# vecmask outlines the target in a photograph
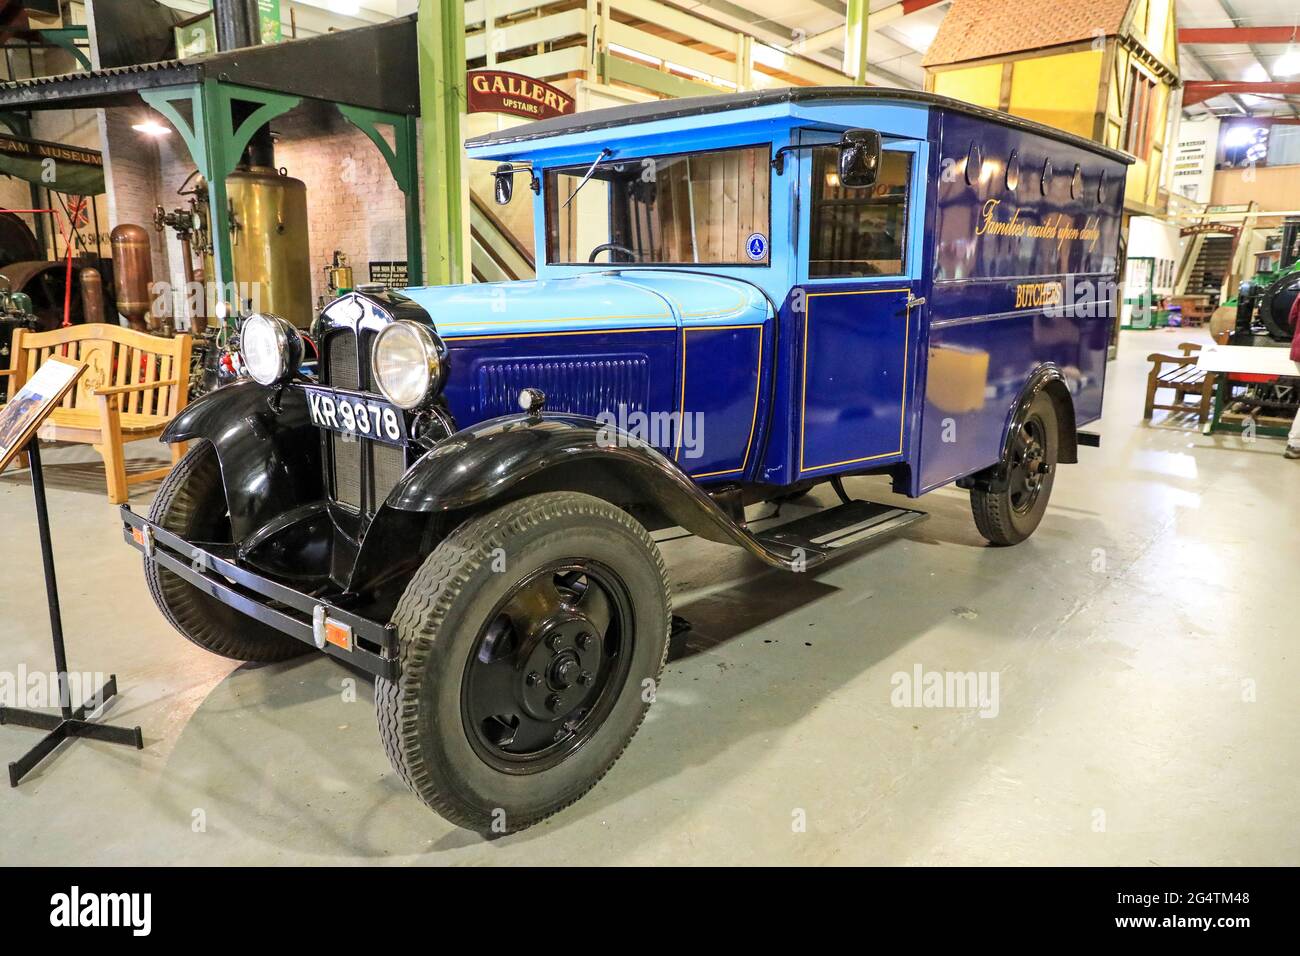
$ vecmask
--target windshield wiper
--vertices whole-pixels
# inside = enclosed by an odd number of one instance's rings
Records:
[[[593,175],[597,167],[601,161],[612,155],[612,149],[605,147],[600,152],[593,161],[584,175],[581,181],[561,207],[563,209],[567,208]]]

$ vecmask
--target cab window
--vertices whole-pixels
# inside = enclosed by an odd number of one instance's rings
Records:
[[[838,146],[817,146],[813,151],[809,276],[815,278],[897,275],[904,272],[912,153],[897,151],[884,151],[878,181],[871,187],[855,188],[842,186],[838,177]]]
[[[768,264],[770,145],[758,146],[618,160],[590,166],[578,166],[547,170],[544,183],[547,261],[552,264],[627,263],[742,265]]]

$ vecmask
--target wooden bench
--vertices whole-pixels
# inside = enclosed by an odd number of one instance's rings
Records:
[[[1202,425],[1209,420],[1215,380],[1215,374],[1205,372],[1197,367],[1198,353],[1202,345],[1195,343],[1180,343],[1180,355],[1153,353],[1147,357],[1152,364],[1148,377],[1144,416],[1145,420],[1150,420],[1155,409],[1185,412],[1195,412]],[[1156,398],[1157,389],[1168,389],[1174,392],[1172,404],[1157,404]],[[1196,396],[1193,402],[1185,401],[1188,395]]]
[[[87,370],[39,432],[40,439],[90,444],[105,461],[108,498],[116,505],[127,501],[128,485],[160,478],[170,472],[170,466],[127,476],[123,451],[124,443],[159,437],[168,422],[187,404],[191,343],[189,334],[165,339],[106,323],[88,323],[46,332],[15,330],[11,345],[11,365],[6,373],[10,398],[52,354],[86,362]],[[173,464],[185,453],[184,444],[171,445]]]

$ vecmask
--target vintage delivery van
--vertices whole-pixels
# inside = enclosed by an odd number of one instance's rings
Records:
[[[326,306],[314,330],[320,376],[298,373],[305,343],[291,324],[264,314],[245,318],[240,349],[251,378],[198,399],[173,422],[163,439],[192,445],[161,489],[147,519],[123,509],[126,537],[144,552],[147,583],[166,618],[192,642],[238,660],[277,660],[314,646],[374,674],[380,734],[396,771],[427,804],[453,822],[482,830],[526,827],[582,796],[620,756],[652,702],[673,626],[665,567],[648,531],[674,526],[742,548],[766,563],[798,573],[921,517],[917,510],[850,499],[843,476],[880,473],[911,498],[952,482],[969,489],[977,528],[997,546],[1023,541],[1043,518],[1058,464],[1075,462],[1102,404],[1127,156],[1046,127],[923,93],[851,88],[779,90],[648,103],[544,121],[470,141],[470,156],[495,162],[497,201],[531,202],[538,261],[536,281],[354,292]],[[830,481],[842,504],[759,533],[746,525],[745,506],[793,497]]]

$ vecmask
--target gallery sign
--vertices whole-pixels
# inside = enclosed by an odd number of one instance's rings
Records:
[[[495,70],[478,70],[468,72],[467,109],[469,113],[502,113],[537,120],[573,114],[575,109],[574,98],[550,84],[518,74]]]

